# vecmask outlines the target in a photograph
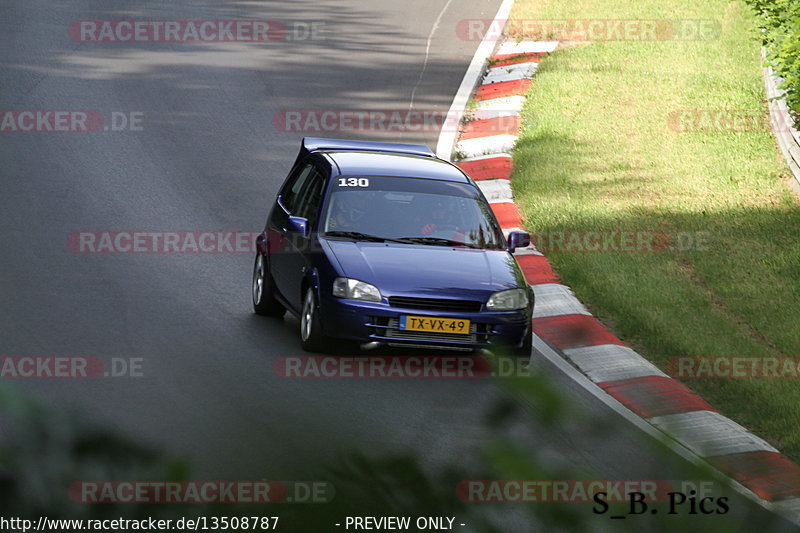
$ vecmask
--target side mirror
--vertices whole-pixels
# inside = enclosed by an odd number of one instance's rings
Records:
[[[522,231],[513,231],[509,233],[508,240],[508,249],[510,253],[514,253],[517,248],[523,248],[529,246],[531,242],[529,233]]]
[[[290,216],[288,220],[289,222],[289,230],[299,233],[304,236],[307,236],[308,224],[308,220],[302,217]]]

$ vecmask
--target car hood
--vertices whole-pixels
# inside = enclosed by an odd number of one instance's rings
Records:
[[[512,256],[504,250],[481,250],[440,246],[326,240],[342,271],[342,275],[375,284],[385,296],[399,295],[427,297],[451,297],[487,300],[491,293],[509,288],[524,287],[525,283],[521,270]]]

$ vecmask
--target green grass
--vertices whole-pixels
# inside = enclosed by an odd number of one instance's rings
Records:
[[[730,110],[766,113],[759,44],[753,38],[755,21],[745,5],[727,0],[642,0],[634,3],[611,0],[517,0],[512,19],[717,19],[722,30],[718,38],[700,41],[600,41],[563,48],[542,61],[523,112],[523,130],[515,151],[514,194],[531,232],[604,229],[660,230],[670,233],[708,231],[709,243],[701,250],[618,253],[549,252],[549,258],[561,277],[614,333],[662,368],[672,356],[800,356],[800,204],[785,184],[789,174],[770,131],[685,133],[669,128],[670,113],[688,110]],[[708,379],[685,381],[715,407],[794,458],[800,460],[800,379]]]

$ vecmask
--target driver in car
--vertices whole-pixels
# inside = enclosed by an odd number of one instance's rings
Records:
[[[366,212],[366,200],[363,194],[356,192],[349,192],[345,193],[337,193],[332,209],[332,213],[328,220],[326,231],[365,231],[361,226],[362,220]]]
[[[430,210],[430,215],[427,222],[421,227],[420,234],[424,236],[430,236],[438,232],[455,232],[454,241],[459,235],[464,236],[459,230],[457,219],[450,206],[445,206],[441,201],[437,201]]]

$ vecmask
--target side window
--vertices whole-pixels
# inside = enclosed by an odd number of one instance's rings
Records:
[[[295,214],[298,203],[297,199],[301,191],[313,169],[313,164],[309,162],[300,166],[289,178],[281,193],[281,203],[290,213]]]
[[[321,205],[325,181],[323,175],[315,170],[307,180],[307,185],[301,194],[297,210],[297,216],[303,217],[308,219],[309,225],[313,225],[318,218]]]

